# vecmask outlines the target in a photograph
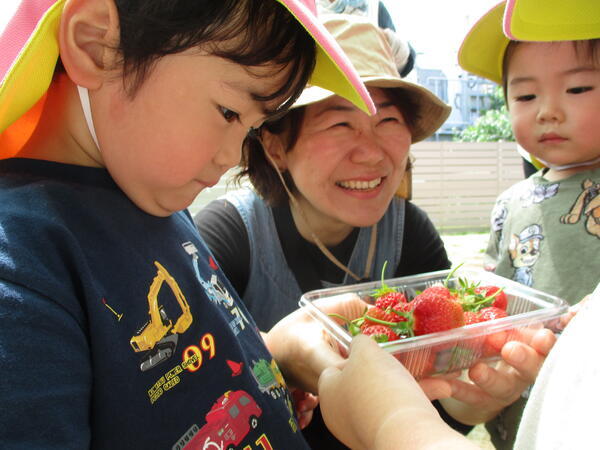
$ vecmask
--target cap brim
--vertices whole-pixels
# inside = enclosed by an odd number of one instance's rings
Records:
[[[494,7],[479,20],[471,29],[463,41],[458,53],[458,62],[463,69],[469,72],[500,84],[502,83],[502,67],[504,54],[509,41],[502,31],[503,16],[505,7],[505,1]]]
[[[41,0],[21,5],[5,28],[3,35],[10,35],[11,39],[2,38],[3,45],[0,52],[0,133],[19,118],[23,116],[46,92],[51,82],[59,52],[58,45],[58,39],[47,39],[49,35],[57,36],[60,19],[65,0]]]
[[[58,42],[58,28],[65,0],[40,0],[21,4],[4,30],[3,35],[10,36],[10,39],[2,39],[3,45],[0,50],[0,134],[24,115],[44,94],[50,85],[59,53]],[[367,91],[347,57],[326,29],[318,21],[315,14],[300,0],[277,0],[290,12],[314,39],[317,47],[316,64],[310,83],[315,85],[324,87],[347,99],[368,113],[375,113],[375,107]],[[56,39],[47,39],[54,35]]]
[[[432,135],[446,120],[451,112],[451,107],[446,104],[434,94],[425,88],[416,84],[396,78],[386,77],[362,77],[361,80],[366,86],[384,88],[394,88],[401,89],[408,93],[418,107],[418,117],[416,121],[412,135],[412,143],[421,141]],[[305,106],[324,100],[337,94],[331,91],[315,86],[311,86],[306,88],[294,105],[293,108]]]
[[[598,0],[508,0],[504,17],[504,33],[512,40],[542,41],[577,40],[600,38],[600,4]]]
[[[318,20],[314,11],[310,10],[301,0],[276,0],[284,5],[313,38],[317,46],[316,65],[310,80],[310,85],[321,87],[349,100],[359,108],[369,114],[374,114],[376,110],[368,92],[352,64],[339,45],[323,25]]]

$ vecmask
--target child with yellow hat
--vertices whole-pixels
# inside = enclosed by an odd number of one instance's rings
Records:
[[[459,62],[464,69],[502,84],[516,140],[544,168],[513,186],[499,196],[492,212],[491,223],[492,229],[486,255],[486,268],[500,275],[560,297],[574,304],[595,288],[600,270],[600,102],[600,41],[589,36],[600,36],[600,29],[596,23],[595,35],[591,25],[600,12],[600,5],[588,3],[578,8],[568,2],[501,2],[480,19],[466,37],[459,52]],[[497,448],[512,448],[526,398],[522,398],[505,410],[487,427]]]

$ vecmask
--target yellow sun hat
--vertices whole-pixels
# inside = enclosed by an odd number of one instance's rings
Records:
[[[490,10],[480,18],[467,34],[463,41],[458,53],[458,61],[460,66],[465,70],[469,72],[500,84],[502,83],[502,69],[504,54],[510,40],[504,34],[502,30],[503,17],[506,3],[501,2]]]
[[[580,40],[600,38],[600,0],[508,0],[504,17],[503,26],[504,33],[512,40],[539,41]]]
[[[65,0],[22,0],[0,36],[0,144],[5,145],[9,142],[25,140],[31,132],[41,109],[42,100],[50,84],[59,55],[58,36],[58,29]],[[316,65],[309,83],[330,89],[352,102],[366,112],[375,113],[375,107],[368,92],[349,60],[334,39],[317,19],[314,0],[277,0],[292,14],[311,36],[315,42],[317,50]]]

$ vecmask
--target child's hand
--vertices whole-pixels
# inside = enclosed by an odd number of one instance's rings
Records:
[[[308,393],[298,389],[292,389],[292,394],[294,407],[300,429],[304,429],[309,424],[312,419],[314,410],[318,404],[318,397],[310,393]]]
[[[560,328],[564,330],[564,329],[581,309],[591,298],[592,294],[585,297],[579,302],[571,306],[567,312],[560,317]]]
[[[331,366],[340,364],[344,359],[338,348],[338,344],[323,329],[321,323],[311,317],[309,313],[300,309],[281,319],[268,333],[263,334],[266,344],[284,374],[286,381],[293,387],[299,388],[307,392],[316,393],[319,376],[324,369]],[[353,319],[360,316],[367,304],[354,294],[347,294],[314,301],[315,305],[326,314],[336,313],[349,319]]]
[[[504,408],[517,400],[525,389],[533,383],[547,355],[556,341],[556,337],[550,330],[542,328],[538,330],[529,330],[531,334],[527,340],[528,344],[521,342],[512,341],[505,344],[501,352],[503,359],[495,368],[491,367],[484,363],[479,363],[473,366],[468,372],[471,382],[452,380],[453,398],[440,401],[445,409],[456,419],[464,423],[473,425],[490,420]]]
[[[425,448],[427,444],[435,443],[438,448],[470,448],[469,443],[442,422],[437,412],[419,385],[405,368],[392,356],[383,350],[369,337],[358,334],[352,341],[349,358],[336,367],[328,368],[323,372],[319,381],[319,390],[321,409],[325,422],[334,435],[352,449],[367,449],[372,450],[406,448]],[[445,380],[429,379],[426,385],[433,397],[451,395],[450,386]]]

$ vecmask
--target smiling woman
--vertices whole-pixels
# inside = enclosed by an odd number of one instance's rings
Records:
[[[449,112],[449,107],[427,90],[400,78],[386,33],[361,16],[329,15],[323,22],[350,57],[378,108],[377,114],[369,116],[344,99],[329,91],[312,86],[306,89],[286,116],[267,123],[245,142],[239,179],[248,176],[254,188],[232,192],[204,207],[194,218],[200,232],[262,330],[268,330],[285,315],[297,309],[299,299],[303,292],[323,287],[354,283],[362,279],[380,279],[386,261],[390,269],[383,276],[399,276],[444,269],[450,266],[442,241],[425,212],[394,194],[406,174],[410,145],[429,136],[443,123]],[[304,432],[313,449],[345,448],[327,432],[318,415]],[[461,429],[462,425],[445,415],[449,422]]]

